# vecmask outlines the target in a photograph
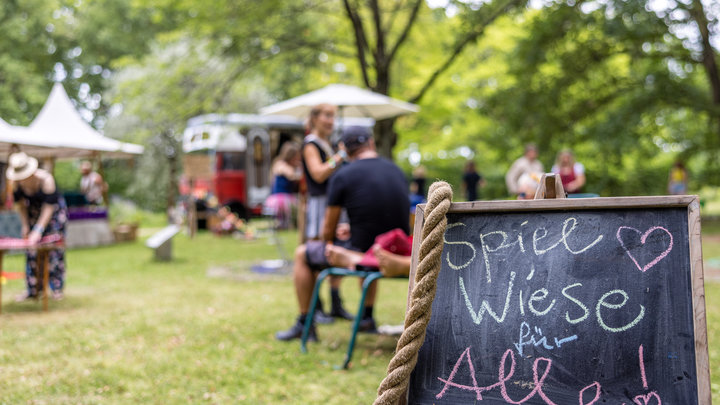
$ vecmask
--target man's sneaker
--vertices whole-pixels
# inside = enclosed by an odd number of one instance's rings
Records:
[[[358,330],[359,332],[368,333],[374,333],[374,334],[378,333],[378,331],[375,322],[373,318],[365,318],[360,321],[360,322],[358,326]]]
[[[337,307],[333,307],[330,313],[330,316],[335,318],[339,318],[347,320],[353,320],[354,316],[350,314],[341,306]]]
[[[297,321],[290,329],[283,331],[277,332],[275,336],[277,340],[284,341],[289,341],[295,339],[301,339],[304,327],[303,322]],[[308,341],[313,342],[318,342],[315,325],[311,325],[308,337]]]

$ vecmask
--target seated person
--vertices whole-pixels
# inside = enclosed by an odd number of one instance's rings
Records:
[[[534,199],[537,189],[539,185],[542,174],[540,173],[524,173],[518,180],[518,191],[519,191],[517,199],[521,200],[530,199]]]
[[[324,243],[318,245],[310,243],[299,247],[296,251],[293,270],[295,287],[300,313],[294,325],[290,329],[276,333],[277,340],[290,340],[301,336],[306,319],[318,271],[332,264],[328,259],[330,255],[327,246],[333,242],[342,209],[346,210],[352,232],[348,249],[358,252],[367,252],[372,246],[377,236],[397,228],[401,229],[406,235],[409,231],[409,214],[410,208],[407,183],[403,173],[395,164],[379,156],[376,151],[372,135],[367,128],[351,127],[346,129],[341,141],[351,162],[337,171],[330,180],[328,190],[328,205],[325,211],[323,234]],[[365,303],[365,311],[360,323],[360,329],[364,331],[376,331],[375,322],[372,317],[377,283],[373,283],[368,290]],[[312,324],[309,339],[317,340],[314,324]],[[311,264],[321,264],[313,268]]]
[[[250,239],[253,237],[252,230],[248,227],[246,222],[235,213],[231,211],[229,207],[223,206],[218,210],[217,215],[221,221],[211,230],[217,235],[232,235],[238,237],[244,237]]]
[[[309,241],[305,244],[298,246],[295,252],[294,273],[306,274],[312,272],[318,272],[329,267],[337,267],[368,270],[377,269],[387,277],[395,277],[408,276],[411,264],[411,238],[405,235],[399,228],[376,237],[376,243],[365,254],[351,249],[347,243],[333,244],[327,244],[322,241]],[[296,324],[290,330],[276,333],[276,339],[281,340],[290,340],[301,336],[305,319],[299,319],[307,315],[312,295],[312,290],[298,291],[298,298],[301,303],[301,314]],[[375,332],[375,323],[366,322],[360,324],[360,331]],[[311,328],[310,340],[316,341],[315,331]]]
[[[232,213],[226,206],[222,206],[224,207],[219,208],[217,214],[219,221],[212,229],[213,232],[219,235],[226,234],[230,234],[234,229],[234,223],[230,216]]]

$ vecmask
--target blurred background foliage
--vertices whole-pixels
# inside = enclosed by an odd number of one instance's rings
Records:
[[[428,179],[444,179],[458,187],[465,160],[473,159],[488,182],[480,198],[507,198],[503,174],[529,141],[540,145],[540,159],[549,170],[559,149],[571,148],[587,170],[587,190],[604,196],[664,194],[670,165],[677,159],[684,160],[691,174],[691,192],[720,185],[720,75],[716,62],[720,45],[720,3],[710,0],[627,1],[621,0],[401,0],[391,1],[317,0],[213,1],[212,6],[201,0],[8,0],[0,3],[0,118],[24,126],[38,113],[54,81],[61,81],[87,120],[111,137],[146,145],[146,154],[135,162],[104,161],[111,192],[132,199],[146,208],[161,209],[172,195],[172,178],[179,169],[179,141],[187,119],[203,113],[253,113],[263,106],[333,83],[353,84],[420,104],[420,113],[382,124],[376,135],[384,155],[392,157],[408,174],[419,165],[426,167]],[[58,163],[58,183],[67,190],[77,186],[77,163]]]

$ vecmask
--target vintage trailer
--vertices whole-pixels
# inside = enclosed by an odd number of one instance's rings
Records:
[[[301,121],[293,117],[249,115],[245,114],[208,114],[191,118],[188,122],[183,138],[183,150],[185,154],[183,162],[184,171],[181,188],[182,194],[191,194],[197,197],[208,196],[215,197],[219,205],[229,205],[239,214],[244,217],[261,214],[262,202],[270,195],[272,178],[270,171],[272,162],[283,143],[291,140],[301,144],[304,134],[304,127]]]

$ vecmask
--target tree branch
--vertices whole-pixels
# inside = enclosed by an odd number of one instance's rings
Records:
[[[438,69],[433,72],[425,84],[421,89],[416,96],[410,99],[410,103],[417,103],[431,87],[440,75],[446,71],[452,64],[457,57],[469,43],[474,41],[483,34],[487,27],[511,7],[516,5],[523,0],[508,0],[505,5],[499,7],[487,17],[487,19],[477,26],[477,28],[470,32],[456,44],[445,61]]]
[[[398,38],[391,50],[388,57],[388,64],[392,61],[395,55],[400,47],[404,42],[408,36],[409,32],[415,21],[419,12],[420,6],[424,0],[417,0],[413,6],[412,10],[407,23],[403,31]]]
[[[354,30],[357,54],[360,64],[362,76],[366,87],[370,88],[371,86],[368,74],[368,66],[365,54],[365,50],[367,49],[367,44],[366,35],[360,17],[352,7],[349,2],[349,0],[343,0],[346,12],[352,23]]]
[[[374,54],[376,69],[379,71],[386,70],[389,61],[386,59],[385,44],[385,33],[382,26],[381,11],[377,0],[370,0],[369,4],[372,12],[375,29],[376,38]]]

